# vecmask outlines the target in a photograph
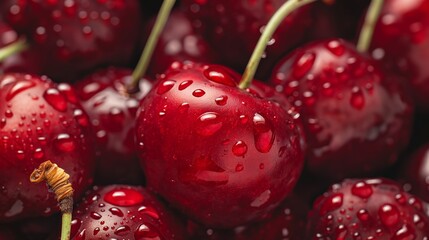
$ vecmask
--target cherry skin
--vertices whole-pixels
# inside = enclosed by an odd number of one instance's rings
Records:
[[[303,204],[301,200],[295,196],[291,196],[272,212],[266,215],[263,220],[259,222],[237,227],[233,229],[213,229],[201,226],[192,222],[188,223],[188,232],[190,233],[191,239],[198,240],[204,239],[207,240],[258,240],[263,239],[268,240],[289,239],[293,240],[304,239],[306,221],[306,216],[308,209],[307,205]]]
[[[35,1],[29,0],[4,0],[1,7],[6,21],[26,35],[43,53],[39,56],[40,60],[45,62],[44,73],[58,80],[76,81],[78,77],[97,67],[109,65],[128,64],[137,45],[140,37],[138,31],[141,26],[141,18],[138,0],[125,0],[121,1],[111,0],[102,1],[84,0]]]
[[[217,62],[217,57],[213,50],[206,40],[201,35],[197,33],[191,21],[182,10],[174,10],[171,14],[156,46],[151,62],[149,70],[153,75],[164,72],[174,61],[183,61],[188,60],[196,62],[213,63]],[[152,20],[150,24],[146,28],[146,34],[144,35],[148,37],[153,25],[154,20]]]
[[[151,239],[178,240],[185,239],[185,233],[184,228],[179,221],[153,194],[141,187],[124,185],[110,185],[103,187],[93,187],[92,191],[88,192],[73,214],[71,235],[73,240],[96,239]]]
[[[424,239],[429,237],[429,218],[425,213],[425,206],[422,201],[410,194],[403,191],[399,184],[387,179],[346,179],[342,183],[333,185],[330,190],[321,196],[315,201],[314,206],[309,215],[309,219],[307,227],[309,234],[306,239],[322,240],[323,239],[372,239],[376,240],[387,239],[403,240],[408,239]]]
[[[373,56],[387,64],[389,71],[398,71],[406,76],[409,83],[412,89],[418,110],[428,113],[429,109],[429,73],[426,62],[429,57],[429,0],[386,0],[383,6],[380,18],[376,26],[372,42]]]
[[[111,67],[106,69],[100,70],[88,76],[74,85],[78,97],[83,107],[88,114],[94,130],[96,142],[97,165],[96,169],[95,182],[104,184],[109,183],[143,183],[143,174],[139,165],[135,144],[134,126],[136,115],[140,100],[145,96],[153,84],[146,79],[142,79],[139,84],[139,91],[134,94],[129,94],[126,87],[130,84],[132,71],[128,69],[115,68]]]
[[[0,77],[0,126],[0,222],[4,222],[31,217],[51,215],[59,210],[54,194],[48,192],[44,184],[34,184],[29,181],[29,177],[33,170],[48,158],[70,173],[70,179],[74,189],[74,195],[77,199],[92,182],[92,178],[94,166],[94,159],[92,151],[92,142],[89,119],[79,104],[76,96],[68,84],[54,84],[46,77],[24,74],[5,74]]]
[[[413,112],[413,106],[407,93],[394,75],[387,75],[369,58],[357,52],[353,46],[340,39],[331,39],[312,43],[294,51],[279,62],[274,71],[270,82],[291,101],[301,114],[308,142],[307,166],[309,171],[317,175],[332,179],[341,179],[345,177],[357,177],[375,173],[393,164],[397,159],[398,154],[406,147],[410,135]]]
[[[275,12],[286,0],[238,0],[234,1],[224,0],[211,1],[203,0],[183,0],[182,7],[186,9],[190,17],[194,20],[194,24],[205,37],[209,40],[215,51],[219,53],[222,63],[237,70],[237,71],[242,72],[252,53],[264,27]],[[266,54],[258,68],[257,77],[261,79],[266,79],[268,78],[275,63],[278,59],[304,40],[306,31],[311,24],[311,17],[309,9],[313,6],[309,6],[300,8],[289,15],[275,32],[266,50]]]
[[[233,227],[259,218],[271,210],[283,200],[293,188],[300,174],[303,163],[304,141],[299,118],[288,103],[281,105],[266,98],[260,89],[241,90],[237,86],[240,77],[230,69],[221,66],[198,64],[190,62],[181,63],[176,62],[159,78],[157,83],[142,101],[136,124],[137,138],[141,160],[148,186],[194,220],[211,227]]]
[[[428,181],[429,177],[429,145],[425,144],[416,151],[404,161],[405,164],[400,169],[398,177],[403,181],[405,181],[411,188],[411,192],[425,201],[429,202],[429,185]]]

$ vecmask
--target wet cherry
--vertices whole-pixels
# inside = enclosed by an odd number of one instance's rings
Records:
[[[277,90],[283,93],[298,110],[302,117],[309,147],[307,166],[312,173],[333,179],[372,174],[393,164],[397,159],[398,154],[403,150],[408,143],[411,127],[413,112],[413,107],[408,94],[395,76],[384,73],[374,61],[356,51],[354,47],[342,40],[336,39],[331,39],[312,43],[296,50],[280,61],[273,73],[271,80]]]
[[[152,83],[146,79],[142,79],[139,84],[139,91],[134,94],[129,94],[127,88],[130,83],[132,70],[116,68],[111,67],[97,72],[90,75],[75,84],[76,93],[83,107],[88,114],[95,133],[96,144],[97,164],[95,182],[104,184],[109,183],[143,183],[143,175],[137,159],[137,153],[135,147],[134,123],[140,100],[147,94],[151,87]]]
[[[261,217],[281,202],[293,188],[300,173],[303,162],[303,139],[299,117],[285,100],[280,104],[266,96],[263,88],[252,87],[246,91],[235,86],[241,77],[229,69],[221,66],[197,64],[189,62],[183,63],[175,62],[158,80],[154,87],[142,101],[136,124],[137,138],[141,160],[148,186],[186,214],[198,222],[214,227],[233,227]]]
[[[110,185],[103,187],[94,187],[92,191],[88,192],[73,214],[72,227],[72,231],[71,235],[73,240],[96,239],[157,239],[174,240],[185,239],[184,228],[178,219],[171,213],[163,205],[155,196],[143,188],[138,186],[116,185]]]
[[[2,222],[31,217],[51,215],[58,211],[53,194],[48,193],[44,184],[34,185],[29,181],[30,173],[48,158],[70,173],[75,192],[75,197],[78,198],[92,182],[94,162],[92,151],[92,142],[88,117],[82,109],[69,85],[65,84],[55,85],[46,77],[24,74],[4,74],[0,78],[0,135],[0,221]]]
[[[314,206],[309,215],[309,221],[307,227],[309,234],[306,239],[322,240],[323,239],[372,239],[376,240],[387,239],[403,240],[410,239],[426,239],[429,235],[429,219],[425,212],[426,208],[423,202],[416,197],[403,191],[398,183],[386,179],[348,179],[339,184],[334,184],[331,189],[321,196],[315,201]]]
[[[97,67],[113,64],[128,64],[131,58],[139,39],[139,28],[141,24],[141,18],[139,10],[139,2],[135,0],[123,0],[119,1],[113,0],[100,1],[84,0],[37,1],[27,0],[22,1],[14,0],[7,0],[1,2],[1,8],[6,21],[27,36],[42,52],[39,56],[39,61],[43,61],[46,67],[43,73],[58,80],[76,81],[78,77]]]

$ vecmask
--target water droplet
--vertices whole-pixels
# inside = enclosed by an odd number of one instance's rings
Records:
[[[23,150],[17,150],[16,155],[17,159],[22,160],[25,158],[25,154]]]
[[[337,193],[328,197],[322,205],[320,209],[320,213],[321,215],[325,215],[326,213],[330,212],[339,208],[343,205],[343,194],[341,193]]]
[[[9,118],[13,117],[13,112],[9,109],[5,111],[5,115],[8,119]]]
[[[131,206],[143,203],[144,197],[139,191],[133,189],[127,188],[117,188],[105,194],[104,198],[104,202],[105,201],[111,204],[119,206]]]
[[[193,91],[192,95],[196,97],[201,97],[205,95],[205,91],[201,89],[195,89],[197,90]]]
[[[69,134],[64,133],[58,135],[55,140],[55,148],[63,152],[70,152],[74,151],[76,147],[75,142]]]
[[[223,95],[221,96],[216,98],[215,101],[217,105],[222,106],[226,105],[228,98],[227,96]]]
[[[189,108],[189,104],[187,103],[182,103],[179,107],[179,112],[181,113],[185,113],[187,112]]]
[[[192,80],[189,80],[181,82],[178,88],[179,90],[183,90],[190,86],[193,82]]]
[[[369,198],[372,194],[373,193],[372,186],[364,182],[357,182],[357,183],[353,185],[351,190],[352,194],[361,198]]]
[[[339,57],[343,55],[345,51],[345,47],[338,41],[335,40],[328,42],[326,46],[329,51],[333,54]]]
[[[293,69],[293,73],[292,73],[294,78],[299,79],[305,76],[311,69],[312,68],[315,61],[316,57],[314,53],[305,53],[297,60]]]
[[[397,231],[392,239],[395,240],[403,240],[416,239],[416,236],[415,231],[410,225],[406,224],[405,224]]]
[[[263,116],[257,113],[256,113],[253,118],[254,137],[255,145],[256,149],[261,153],[265,153],[269,152],[273,144],[274,140],[274,135],[269,124],[268,124]]]
[[[95,229],[94,227],[93,234],[95,236],[100,232],[100,228],[99,227],[96,227]]]
[[[232,150],[233,154],[240,157],[245,155],[247,152],[247,145],[242,141],[238,141],[233,145]]]
[[[44,151],[40,148],[36,148],[33,153],[33,157],[36,159],[40,159],[44,157]]]
[[[7,122],[5,118],[1,118],[0,121],[0,128],[2,128],[6,125],[6,121]]]
[[[177,81],[171,80],[167,80],[165,81],[158,86],[157,93],[160,94],[160,95],[165,93],[172,89],[176,82]]]
[[[78,99],[73,89],[70,85],[71,84],[63,83],[59,83],[57,89],[66,97],[68,101],[74,104],[76,104],[78,103]]]
[[[239,117],[241,124],[246,124],[248,121],[248,117],[245,115],[240,115]]]
[[[361,89],[357,87],[354,87],[352,90],[352,92],[350,100],[350,104],[356,109],[360,110],[364,107],[365,103],[365,99],[363,93]]]
[[[119,236],[126,236],[131,230],[129,226],[121,226],[117,228],[114,232],[114,234],[118,235]]]
[[[222,123],[219,118],[217,114],[217,113],[212,112],[208,112],[203,114],[197,119],[199,120],[197,124],[196,129],[197,133],[203,136],[210,136],[214,134],[221,129],[222,125]]]
[[[379,208],[379,212],[378,213],[381,221],[385,226],[390,227],[394,226],[395,225],[399,222],[400,218],[399,210],[398,210],[396,206],[389,204],[384,204]]]
[[[65,98],[58,90],[53,88],[50,88],[46,90],[43,95],[44,98],[47,102],[50,105],[55,109],[59,111],[64,112],[67,110],[67,103]]]
[[[137,239],[160,239],[160,235],[155,231],[151,229],[148,225],[144,224],[141,224],[134,233],[134,238]]]
[[[95,220],[98,220],[102,218],[102,216],[98,213],[94,212],[91,212],[90,215],[91,218]]]
[[[139,208],[138,211],[151,217],[154,219],[158,219],[160,218],[159,215],[156,210],[149,207],[143,206]]]
[[[6,101],[10,101],[13,98],[18,94],[23,91],[31,88],[37,85],[36,84],[34,81],[30,80],[22,80],[15,82],[6,95]]]
[[[118,208],[114,207],[112,208],[110,208],[109,211],[114,215],[119,217],[123,217],[124,216],[123,212]]]
[[[204,71],[204,76],[211,81],[221,84],[234,87],[235,85],[236,87],[236,80],[223,68],[221,67],[211,66]]]

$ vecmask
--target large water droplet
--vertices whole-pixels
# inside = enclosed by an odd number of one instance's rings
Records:
[[[221,129],[222,125],[222,123],[219,118],[217,114],[217,113],[212,112],[208,112],[203,114],[197,119],[199,120],[196,126],[196,129],[197,133],[203,136],[210,136],[214,134]]]
[[[250,206],[253,207],[259,207],[266,203],[269,199],[271,194],[271,191],[269,190],[265,190],[267,191],[262,192],[258,197],[251,202]]]
[[[233,145],[232,150],[233,154],[240,157],[245,155],[247,152],[247,145],[242,141],[238,141]]]
[[[392,239],[395,240],[403,240],[416,239],[416,236],[415,231],[410,225],[406,224],[405,224],[397,231]],[[424,237],[423,239],[425,239]]]
[[[390,227],[394,226],[395,225],[399,222],[400,218],[399,210],[398,210],[396,206],[389,204],[383,204],[379,209],[378,213],[381,221],[385,226]]]
[[[339,57],[343,55],[345,51],[345,47],[339,41],[333,40],[329,42],[328,42],[326,46],[329,51],[333,54]]]
[[[352,89],[352,93],[350,99],[350,103],[352,107],[359,110],[362,109],[365,105],[365,99],[363,93],[361,89],[357,87],[356,87]]]
[[[160,94],[160,95],[165,93],[172,89],[176,82],[177,81],[171,80],[167,80],[163,82],[158,86],[157,93]]]
[[[294,78],[299,79],[305,76],[311,69],[312,68],[315,61],[316,57],[314,53],[305,53],[297,60],[293,69],[293,73],[292,73]]]
[[[91,218],[95,220],[98,220],[102,218],[102,217],[99,213],[95,212],[91,212],[90,215]]]
[[[123,217],[124,216],[123,212],[118,208],[114,207],[112,208],[110,208],[109,211],[114,215],[119,217]]]
[[[369,198],[372,194],[373,193],[372,186],[364,182],[357,182],[357,183],[353,185],[351,190],[352,194],[361,198]]]
[[[141,224],[134,233],[134,237],[136,240],[153,239],[160,239],[160,235],[154,230],[153,230],[146,224]]]
[[[65,98],[58,90],[53,88],[49,88],[44,92],[43,96],[47,103],[53,107],[55,109],[59,111],[64,112],[67,110],[67,102]]]
[[[30,80],[20,80],[22,81],[15,82],[6,95],[6,101],[10,101],[13,98],[18,94],[23,91],[31,88],[37,85],[36,84],[34,81]]]
[[[197,90],[193,91],[192,95],[196,97],[201,97],[205,95],[205,91],[201,89],[195,89]]]
[[[269,152],[273,144],[274,140],[274,135],[271,128],[263,116],[257,113],[256,113],[253,118],[254,137],[255,145],[256,149],[261,153],[265,153]]]
[[[55,140],[55,148],[63,152],[70,152],[74,151],[76,147],[75,142],[69,134],[64,133],[58,135]]]
[[[357,216],[360,221],[364,222],[368,221],[370,217],[369,212],[365,209],[361,209],[357,212]]]
[[[236,86],[236,80],[228,73],[223,68],[214,66],[210,66],[208,69],[204,70],[204,76],[211,81],[225,85],[232,86],[232,87]]]
[[[341,193],[337,193],[328,197],[322,205],[320,209],[320,213],[321,215],[325,215],[328,212],[330,212],[339,208],[343,205],[343,194]]]
[[[221,96],[216,98],[215,101],[217,105],[222,106],[226,105],[228,98],[227,96],[223,95]]]
[[[118,235],[119,236],[126,236],[131,230],[129,226],[121,226],[117,228],[114,232],[114,234]]]
[[[138,191],[133,189],[123,188],[120,188],[112,190],[110,192],[106,193],[103,200],[111,204],[119,206],[130,206],[137,205],[142,203],[144,199],[144,196]]]
[[[189,80],[181,82],[178,88],[179,90],[183,90],[190,86],[193,82],[192,80]]]

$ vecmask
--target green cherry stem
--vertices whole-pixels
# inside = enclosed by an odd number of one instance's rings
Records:
[[[274,33],[282,21],[291,13],[297,9],[312,2],[317,0],[289,0],[280,7],[272,17],[268,23],[265,27],[263,32],[259,39],[247,65],[242,78],[239,84],[239,89],[246,89],[251,83],[253,79],[256,72],[258,66],[266,48]]]
[[[20,52],[28,48],[28,44],[25,38],[20,38],[19,40],[0,49],[0,62],[12,55]]]
[[[371,42],[375,27],[377,21],[380,15],[383,5],[384,1],[382,0],[372,0],[367,13],[365,17],[364,23],[362,27],[357,45],[357,49],[358,51],[363,53],[368,51]]]
[[[133,91],[138,85],[140,78],[145,75],[155,48],[161,33],[165,26],[171,11],[175,3],[175,0],[164,0],[159,12],[152,30],[139,60],[137,65],[132,74],[132,81],[128,89]]]
[[[70,176],[61,168],[57,165],[48,160],[40,164],[38,168],[33,171],[30,176],[30,181],[34,183],[46,182],[50,190],[55,193],[60,209],[62,213],[62,219],[61,236],[60,240],[69,240],[71,232],[71,226],[73,207],[73,189],[71,184],[69,180]]]

